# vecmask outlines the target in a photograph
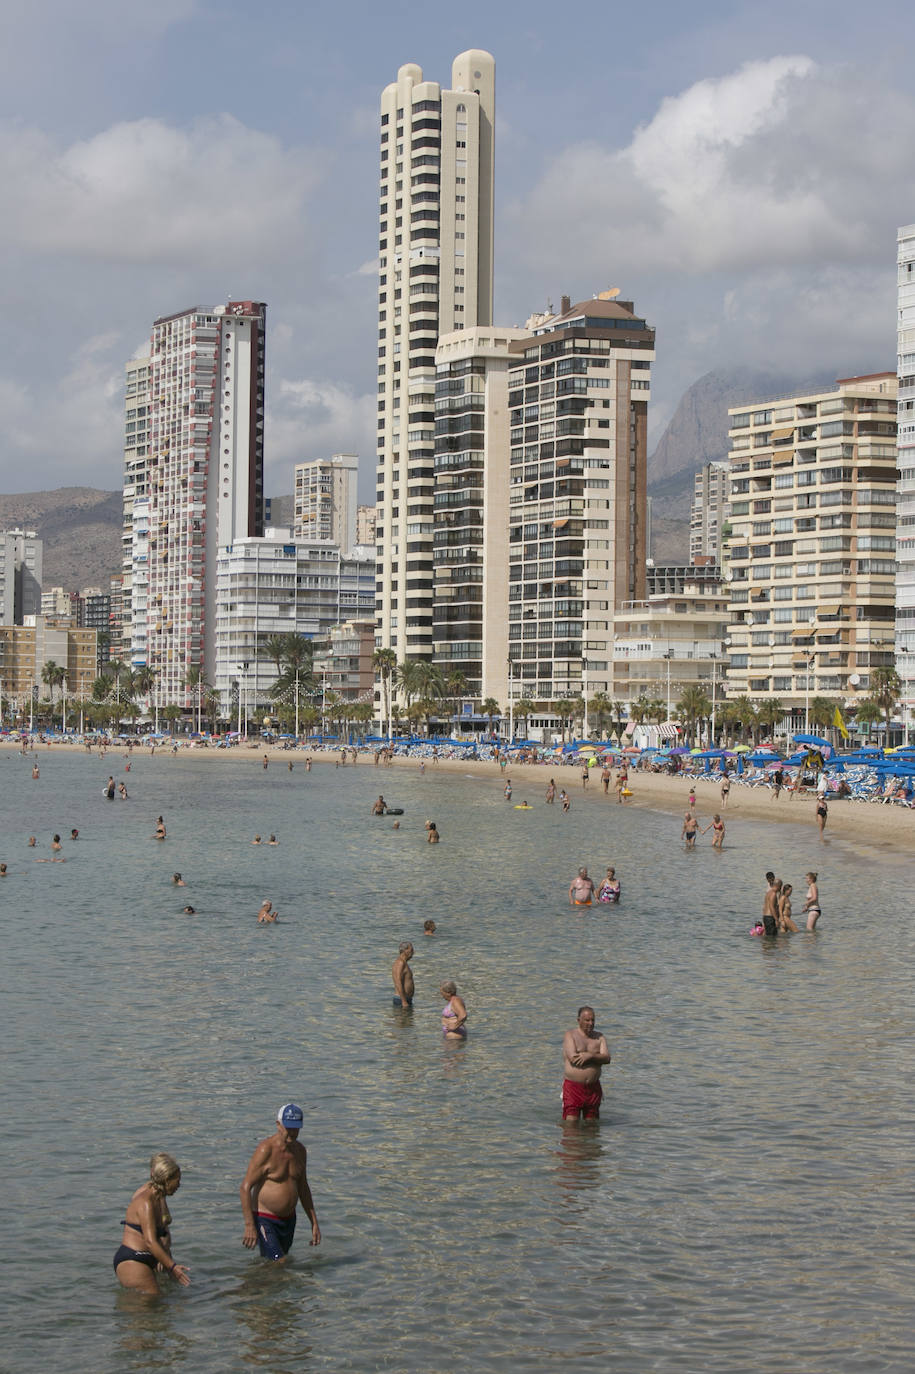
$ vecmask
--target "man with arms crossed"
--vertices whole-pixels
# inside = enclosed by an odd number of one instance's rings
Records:
[[[257,1244],[263,1257],[283,1263],[292,1244],[296,1223],[296,1205],[299,1200],[312,1224],[311,1246],[321,1242],[321,1234],[306,1173],[307,1155],[305,1147],[297,1141],[303,1122],[302,1109],[290,1102],[278,1110],[276,1134],[259,1143],[252,1156],[240,1189],[241,1203],[245,1225],[243,1245],[251,1250]]]
[[[598,1120],[602,1092],[600,1077],[602,1065],[610,1062],[611,1056],[605,1037],[594,1030],[595,1012],[589,1005],[579,1008],[577,1027],[566,1032],[563,1043],[564,1079],[562,1091],[563,1119],[571,1118],[577,1120],[581,1114],[585,1120]]]

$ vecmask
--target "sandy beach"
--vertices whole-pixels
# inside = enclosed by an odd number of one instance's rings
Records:
[[[582,787],[580,766],[546,763],[520,764],[513,761],[503,773],[498,762],[456,758],[425,761],[426,771],[490,779],[500,788],[510,776],[516,800],[540,805],[550,776],[571,795],[573,811],[581,805],[619,806],[613,788],[604,796],[599,769],[593,767],[588,787]],[[815,795],[811,790],[794,795],[784,788],[776,801],[770,787],[749,788],[733,778],[727,804],[723,809],[720,802],[720,778],[712,774],[714,780],[696,778],[697,816],[704,826],[718,810],[729,827],[747,818],[810,828],[816,834]],[[874,846],[896,853],[900,860],[908,858],[915,833],[915,812],[903,807],[830,798],[825,842],[835,839],[851,845]],[[261,768],[265,753],[272,767],[286,767],[291,760],[302,771],[308,754],[316,767],[337,766],[338,752],[293,751],[258,741],[257,745],[240,745],[229,749],[180,747],[181,758],[195,757],[204,767]],[[629,785],[634,795],[623,804],[630,808],[665,812],[682,819],[693,779],[631,770]],[[384,779],[402,770],[419,771],[421,759],[413,757],[396,757],[391,764],[375,767],[371,751],[360,752],[357,768],[375,772],[380,793],[391,789]],[[58,743],[36,745],[37,761],[58,752],[86,754],[84,746]],[[21,752],[18,741],[5,740],[0,749],[11,761]],[[111,765],[126,752],[120,747],[108,750],[100,765]],[[149,755],[148,746],[138,745],[131,753],[138,762]],[[155,755],[160,758],[171,755],[169,746],[159,746]],[[32,753],[21,761],[31,767]]]

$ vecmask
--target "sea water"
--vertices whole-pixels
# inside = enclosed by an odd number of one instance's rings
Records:
[[[914,1163],[910,858],[817,839],[815,828],[730,819],[724,852],[681,850],[680,815],[581,796],[577,770],[556,771],[574,798],[570,814],[543,803],[546,769],[515,769],[513,808],[498,778],[442,769],[306,766],[301,753],[261,766],[259,750],[228,759],[192,753],[106,757],[40,753],[41,779],[17,753],[0,756],[4,1034],[3,1368],[56,1371],[441,1370],[783,1371],[798,1374],[910,1369],[915,1312],[911,1186]],[[238,1188],[251,1152],[287,1099],[303,1105],[310,1180],[324,1238],[314,1250],[303,1218],[288,1267],[271,1267],[243,1248]],[[126,1204],[157,1149],[179,1158],[183,1185],[172,1201],[174,1256],[192,1269],[190,1289],[163,1282],[164,1300],[152,1304],[119,1289],[110,1266]],[[598,1127],[561,1127],[561,1041],[587,1001],[613,1050]],[[795,886],[795,917],[803,904],[805,870],[818,869],[824,913],[819,930],[766,942],[749,936],[770,867]],[[582,862],[596,878],[612,862],[623,884],[620,907],[569,908],[567,886]],[[390,967],[402,939],[415,943],[416,1006],[407,1014],[392,1008]],[[470,1010],[466,1043],[442,1040],[438,986],[453,977]],[[369,812],[378,791],[404,810],[399,830]],[[257,926],[255,914],[265,896],[281,911],[277,926]],[[129,801],[103,798],[108,772],[127,782]],[[41,864],[56,830],[68,862]],[[443,842],[427,846],[424,820],[437,822]],[[698,794],[704,824],[718,792]],[[169,837],[152,839],[161,812]]]

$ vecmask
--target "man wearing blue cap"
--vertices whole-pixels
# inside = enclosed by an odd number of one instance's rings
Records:
[[[321,1234],[307,1177],[307,1151],[297,1139],[303,1124],[303,1112],[295,1103],[286,1103],[277,1114],[277,1130],[272,1136],[260,1142],[253,1153],[240,1189],[240,1195],[245,1227],[243,1245],[251,1249],[257,1244],[263,1257],[283,1263],[292,1244],[296,1223],[296,1205],[299,1200],[312,1224],[311,1246],[321,1242]]]

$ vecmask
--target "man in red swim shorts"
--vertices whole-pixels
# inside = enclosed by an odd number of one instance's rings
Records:
[[[577,1027],[566,1032],[563,1043],[564,1077],[562,1093],[563,1119],[597,1120],[602,1097],[600,1078],[602,1064],[610,1063],[611,1057],[605,1037],[594,1030],[595,1012],[589,1005],[579,1008]]]

